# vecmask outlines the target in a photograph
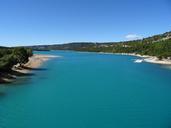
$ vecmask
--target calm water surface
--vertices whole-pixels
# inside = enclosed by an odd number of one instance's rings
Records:
[[[34,75],[32,76],[20,78],[17,82],[7,86],[1,85],[0,88],[0,128],[171,128],[171,70],[157,65],[146,63],[137,64],[132,62],[138,57],[114,55],[110,55],[91,53],[85,53],[61,51],[54,51],[50,52],[40,52],[43,54],[59,55],[63,57],[51,60],[45,63],[41,68],[41,70],[33,71]]]

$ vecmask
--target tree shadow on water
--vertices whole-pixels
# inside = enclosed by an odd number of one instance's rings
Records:
[[[14,76],[32,76],[36,74],[33,73],[24,73],[16,71],[11,71],[10,74]]]
[[[11,71],[5,72],[1,73],[3,72],[0,72],[0,84],[10,84],[14,82],[17,78],[22,77],[29,76],[33,76],[36,74],[32,73],[24,73],[12,70]]]
[[[21,78],[27,76],[33,76],[36,74],[31,72],[32,71],[44,71],[48,69],[44,68],[32,68],[24,66],[23,66],[19,68],[16,69],[18,70],[3,71],[2,73],[0,70],[0,84],[10,84],[16,81],[17,78]],[[24,71],[25,70],[27,71]]]
[[[4,92],[0,92],[0,100],[4,98],[7,94]]]
[[[21,68],[28,70],[43,71],[48,70],[45,68],[32,68],[24,66]]]
[[[6,95],[6,93],[4,92],[0,92],[0,97],[2,97]]]

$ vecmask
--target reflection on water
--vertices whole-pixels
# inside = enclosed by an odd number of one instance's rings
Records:
[[[53,59],[49,61],[42,66],[43,69],[33,71],[33,75],[25,76],[21,76],[16,79],[18,80],[11,84],[0,86],[0,92],[2,93],[0,96],[0,128],[45,128],[49,127],[56,128],[83,128],[81,127],[90,128],[167,128],[170,126],[171,116],[171,71],[161,67],[160,65],[145,63],[135,64],[132,60],[137,58],[137,57],[96,54],[97,53],[82,53],[58,51],[53,51],[51,52],[41,52],[41,53],[57,55],[63,56],[63,58]]]
[[[0,99],[6,96],[7,95],[6,90],[7,92],[7,86],[6,85],[2,85],[1,83],[0,88]]]
[[[28,77],[23,77],[17,78],[17,80],[10,84],[8,85],[12,86],[16,86],[27,85],[30,81],[31,83],[30,79],[31,81],[31,78],[27,76]]]

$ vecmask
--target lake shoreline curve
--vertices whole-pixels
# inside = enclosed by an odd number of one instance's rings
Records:
[[[0,72],[0,84],[3,83],[11,83],[15,81],[18,76],[24,76],[31,75],[32,71],[37,69],[43,65],[43,63],[44,63],[49,60],[52,59],[60,57],[60,56],[49,55],[45,54],[32,54],[34,55],[30,57],[28,62],[25,65],[24,63],[21,67],[19,64],[12,66],[14,67],[10,70],[12,71],[6,72]]]

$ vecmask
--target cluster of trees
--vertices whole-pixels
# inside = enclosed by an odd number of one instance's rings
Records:
[[[11,70],[11,69],[14,65],[19,64],[21,65],[27,63],[29,58],[29,57],[33,55],[32,50],[27,48],[17,47],[19,48],[0,48],[0,71],[7,71]]]
[[[79,48],[78,51],[82,51],[99,52],[116,53],[134,53],[142,55],[147,55],[156,56],[160,59],[167,58],[171,58],[171,39],[167,39],[169,40],[163,40],[155,42],[145,42],[141,40],[142,41],[136,41],[120,43],[114,43],[111,45],[105,44],[107,45],[95,45],[90,47],[90,46],[82,48]]]
[[[125,44],[127,45],[122,44],[118,44],[113,47],[113,51],[111,52],[118,53],[134,53],[143,55],[147,55],[156,56],[160,59],[167,58],[171,57],[171,39],[167,39],[169,40],[164,40],[156,42],[143,42],[143,41],[131,43]]]

